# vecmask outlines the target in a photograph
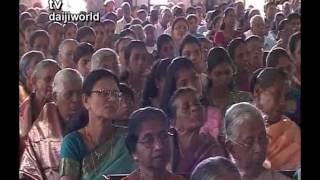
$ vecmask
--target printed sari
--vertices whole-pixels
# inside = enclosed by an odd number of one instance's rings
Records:
[[[70,176],[77,179],[86,179],[90,180],[101,179],[102,175],[115,174],[127,174],[134,170],[136,166],[125,146],[125,133],[119,129],[117,129],[114,138],[106,140],[103,144],[97,146],[93,151],[89,152],[81,135],[77,130],[69,134],[64,138],[63,143],[61,147],[60,158],[60,177],[65,176]]]

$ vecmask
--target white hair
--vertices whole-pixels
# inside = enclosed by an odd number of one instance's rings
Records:
[[[66,39],[62,41],[59,46],[59,52],[60,54],[65,45],[69,43],[73,43],[77,45],[79,44],[77,40],[71,39]]]
[[[241,132],[239,132],[239,126],[244,123],[250,123],[249,121],[255,120],[256,121],[260,121],[264,125],[264,121],[262,116],[262,112],[253,105],[249,103],[245,102],[240,102],[242,103],[237,103],[228,108],[225,114],[224,121],[224,128],[226,135],[226,139],[237,137]]]
[[[96,69],[100,68],[101,63],[106,60],[109,59],[110,59],[117,62],[118,56],[116,52],[112,49],[108,48],[101,48],[94,53],[91,58],[91,71],[95,70]]]
[[[224,157],[218,156],[214,157],[211,157],[204,160],[199,163],[195,168],[192,173],[190,177],[190,180],[215,180],[224,175],[229,174],[233,174],[237,175],[238,178],[235,180],[241,180],[241,177],[238,169],[235,164],[234,164],[228,159]]]
[[[83,79],[83,78],[81,74],[77,70],[70,68],[65,68],[56,73],[55,78],[54,76],[53,87],[53,92],[59,93],[63,91],[64,89],[64,83],[67,82],[75,82],[77,81],[81,83],[82,85]]]

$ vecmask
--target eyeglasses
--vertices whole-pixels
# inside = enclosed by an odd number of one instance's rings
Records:
[[[103,90],[95,90],[90,92],[93,93],[94,93],[98,95],[98,96],[112,98],[110,97],[116,98],[120,98],[121,96],[121,92],[120,92],[116,90],[105,90],[101,89]]]
[[[161,132],[163,133],[159,133],[157,137],[151,135],[147,135],[147,136],[142,139],[144,140],[138,140],[138,144],[139,143],[143,145],[147,148],[151,148],[155,146],[154,145],[156,140],[155,141],[156,137],[158,141],[159,142],[163,145],[164,145],[168,144],[169,140],[169,133],[167,132]]]

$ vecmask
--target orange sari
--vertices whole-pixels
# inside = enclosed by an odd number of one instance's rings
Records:
[[[301,141],[300,128],[291,120],[287,116],[282,116],[282,120],[278,122],[267,127],[266,129],[269,141],[267,152],[267,157],[266,164],[270,164],[270,168],[274,170],[293,170],[299,168],[300,164],[301,154]]]

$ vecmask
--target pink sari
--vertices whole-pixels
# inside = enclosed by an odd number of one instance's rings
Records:
[[[205,123],[202,127],[200,131],[201,133],[205,133],[210,135],[216,139],[218,139],[218,137],[221,132],[222,125],[223,125],[221,121],[222,121],[222,116],[220,111],[218,108],[210,106],[208,106],[206,110],[206,119],[207,119]]]

